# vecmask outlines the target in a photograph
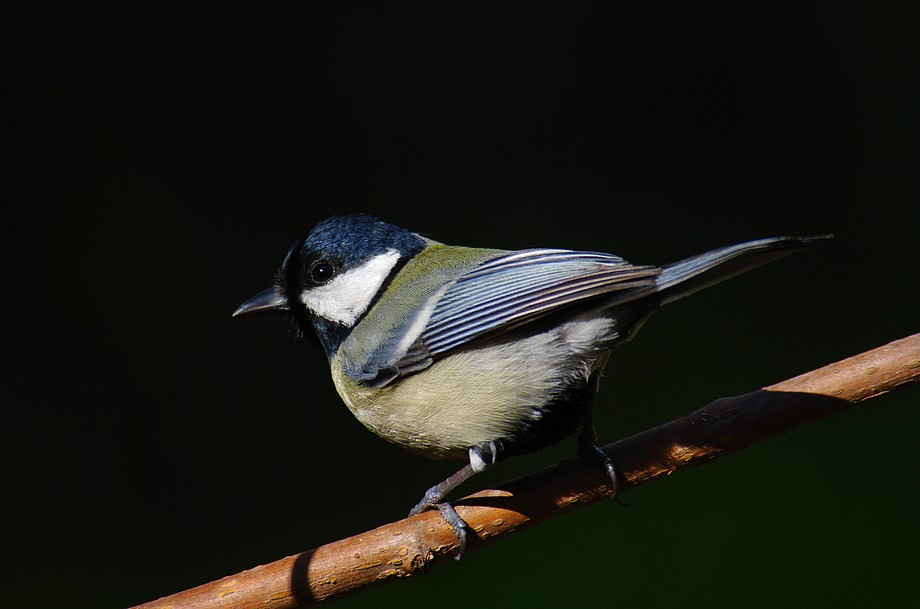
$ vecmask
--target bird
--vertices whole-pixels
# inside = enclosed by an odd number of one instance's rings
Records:
[[[239,305],[233,317],[277,311],[287,315],[297,336],[316,336],[327,357],[334,386],[351,413],[376,435],[423,457],[464,463],[458,472],[428,489],[409,515],[437,508],[459,540],[457,559],[466,551],[468,526],[447,498],[458,485],[503,459],[543,449],[577,433],[578,453],[597,462],[608,476],[612,497],[617,498],[618,474],[609,456],[599,448],[593,418],[594,396],[612,348],[632,337],[657,307],[802,249],[832,235],[766,238],[723,247],[664,266],[631,264],[619,256],[600,252],[547,248],[512,250],[447,245],[366,214],[348,214],[323,219],[290,247],[270,287]]]

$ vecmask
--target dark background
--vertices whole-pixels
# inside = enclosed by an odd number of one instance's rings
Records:
[[[144,602],[403,517],[423,491],[455,467],[407,455],[365,431],[338,401],[318,346],[294,341],[278,318],[230,320],[236,305],[267,286],[291,241],[328,214],[366,211],[448,243],[512,248],[546,246],[611,251],[637,263],[665,263],[718,246],[767,235],[835,232],[835,241],[696,295],[657,313],[633,342],[615,351],[599,403],[601,439],[611,441],[683,414],[717,397],[751,390],[917,331],[918,149],[916,2],[763,3],[664,2],[362,6],[338,3],[36,3],[7,24],[12,161],[5,217],[7,396],[1,445],[7,518],[3,532],[9,606],[117,608]],[[426,577],[361,593],[340,606],[556,606],[597,601],[625,606],[881,606],[917,596],[918,390],[912,388],[629,493],[629,509],[602,503],[511,538]],[[569,444],[507,462],[466,489],[504,480],[571,455]]]

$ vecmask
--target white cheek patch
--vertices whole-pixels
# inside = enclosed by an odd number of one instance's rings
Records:
[[[350,326],[364,313],[400,258],[399,252],[391,249],[383,254],[377,255],[358,267],[337,275],[328,283],[303,291],[300,299],[308,309],[317,315],[328,320]]]

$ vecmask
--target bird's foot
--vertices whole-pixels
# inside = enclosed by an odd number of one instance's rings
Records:
[[[599,463],[604,469],[610,479],[611,497],[614,501],[623,506],[630,505],[618,496],[618,487],[619,487],[617,474],[611,458],[596,444],[591,445],[582,446],[579,451],[580,454]]]
[[[454,558],[456,560],[460,560],[463,556],[466,549],[468,524],[456,511],[450,503],[441,501],[430,502],[429,491],[425,495],[421,501],[411,510],[409,515],[413,516],[431,508],[437,508],[443,519],[452,527],[453,531],[459,542],[458,552]]]
[[[416,515],[428,509],[437,508],[445,521],[452,527],[453,531],[459,542],[459,548],[454,560],[460,560],[465,552],[469,525],[459,515],[450,503],[445,501],[445,497],[454,489],[477,471],[471,463],[466,465],[447,479],[427,490],[421,500],[410,512],[410,516]],[[487,463],[484,458],[480,457],[481,462]],[[470,449],[471,459],[474,449]],[[494,457],[490,460],[494,461]]]

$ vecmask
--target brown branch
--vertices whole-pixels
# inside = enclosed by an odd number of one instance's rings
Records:
[[[678,470],[704,463],[724,454],[920,380],[920,334],[916,334],[853,357],[748,394],[718,400],[686,416],[605,447],[625,479],[622,491]],[[431,511],[299,554],[142,605],[134,609],[291,608],[306,607],[346,595],[364,587],[425,572],[449,560],[457,548],[457,539],[437,511]],[[610,493],[596,464],[575,459],[548,468],[495,489],[479,492],[458,502],[457,510],[477,533],[470,548],[601,499]]]

